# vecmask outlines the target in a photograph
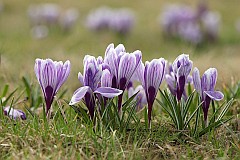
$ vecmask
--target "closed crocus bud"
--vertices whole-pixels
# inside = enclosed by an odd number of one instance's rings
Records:
[[[210,68],[207,70],[205,72],[202,77],[201,79],[200,77],[199,70],[196,68],[194,68],[193,75],[193,83],[196,90],[200,95],[201,99],[203,102],[202,106],[204,115],[204,119],[206,126],[207,124],[207,119],[208,111],[211,100],[215,100],[218,101],[222,100],[224,96],[222,92],[218,91],[214,91],[217,79],[217,70],[214,68]]]
[[[58,61],[53,61],[50,59],[42,60],[44,59],[36,59],[35,64],[35,73],[42,90],[42,92],[43,92],[46,105],[46,114],[48,114],[48,112],[51,107],[54,97],[62,85],[67,79],[69,75],[70,71],[70,62],[68,61],[67,60],[64,64],[62,61],[56,62]]]
[[[10,108],[10,106],[6,106],[8,107],[5,107],[3,111],[4,111],[4,114],[10,117],[10,118],[15,120],[18,119],[26,120],[26,116],[24,112],[18,109]]]
[[[192,61],[189,59],[189,55],[183,54],[179,56],[175,60],[172,65],[173,71],[174,74],[177,82],[176,85],[177,93],[176,93],[178,101],[180,101],[182,96],[184,92],[186,82],[189,75],[191,71],[192,67]]]
[[[153,104],[155,100],[157,93],[157,92],[164,77],[165,67],[166,69],[166,63],[164,59],[162,58],[158,59],[154,59],[150,62],[147,61],[145,64],[144,74],[144,80],[143,87],[144,87],[148,105],[148,119],[149,127],[151,127],[151,115]]]

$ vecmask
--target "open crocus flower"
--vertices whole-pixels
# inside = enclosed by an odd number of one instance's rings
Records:
[[[136,106],[136,110],[139,111],[144,108],[145,105],[147,105],[147,100],[144,88],[143,89],[142,85],[138,85],[135,89],[133,87],[129,87],[128,91],[128,95],[129,99],[131,97],[138,92],[138,93],[135,98],[135,99],[137,102]]]
[[[211,100],[215,100],[218,101],[222,100],[224,96],[222,92],[218,91],[214,91],[217,79],[217,70],[214,68],[208,68],[210,69],[206,70],[201,79],[200,78],[199,70],[196,68],[194,68],[193,75],[193,80],[194,86],[196,90],[200,95],[203,102],[202,106],[204,115],[204,120],[206,125],[207,123],[207,119],[208,111]]]
[[[148,118],[149,128],[151,128],[151,115],[153,104],[157,94],[158,89],[160,86],[164,77],[166,65],[166,61],[162,58],[158,59],[154,59],[150,62],[147,61],[145,64],[145,68],[142,62],[137,70],[137,74],[142,83],[143,87],[145,90],[148,106]]]
[[[180,101],[182,96],[184,92],[186,82],[189,75],[191,71],[192,67],[192,62],[193,61],[189,60],[189,56],[185,54],[180,54],[173,63],[172,65],[173,71],[173,75],[175,76],[176,84],[176,94],[178,101]]]
[[[142,58],[142,54],[141,51],[137,50],[132,53],[128,53],[125,51],[125,47],[121,44],[120,44],[115,48],[114,49],[114,44],[110,44],[107,48],[105,54],[104,63],[108,65],[111,73],[112,75],[112,86],[113,88],[117,88],[123,91],[124,93],[124,91],[128,85],[130,80],[138,67],[140,63]],[[120,94],[118,98],[118,109],[121,113],[122,99],[123,94]]]
[[[5,107],[3,111],[4,111],[4,115],[6,115],[15,120],[21,118],[22,120],[26,120],[26,116],[24,112],[18,109],[10,108],[10,106],[6,106],[8,107]]]
[[[62,61],[56,62],[58,61],[53,61],[50,59],[42,60],[44,59],[36,59],[35,64],[35,73],[44,95],[46,106],[46,114],[48,114],[48,112],[51,107],[54,97],[62,85],[67,79],[69,75],[70,71],[70,61],[66,61],[63,65],[63,62]]]
[[[95,97],[94,93],[99,94],[101,94],[103,97],[112,98],[121,94],[123,94],[121,90],[109,87],[110,85],[108,80],[110,75],[107,71],[103,70],[103,77],[105,77],[106,78],[101,80],[102,74],[102,64],[98,64],[96,58],[92,56],[86,55],[83,61],[84,65],[84,71],[83,76],[79,71],[78,78],[80,82],[83,86],[76,90],[73,95],[69,104],[69,105],[73,105],[79,102],[84,98],[84,100],[89,111],[89,113],[92,119],[93,119],[94,115],[95,101],[96,95]],[[102,85],[100,88],[101,83],[102,81]]]

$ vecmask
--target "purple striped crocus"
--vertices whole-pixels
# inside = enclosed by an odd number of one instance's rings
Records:
[[[4,115],[11,117],[10,118],[15,120],[21,118],[19,119],[26,120],[26,116],[24,112],[18,109],[10,108],[10,106],[6,106],[8,107],[5,107],[3,111],[4,111]]]
[[[73,95],[69,104],[69,105],[73,105],[79,102],[80,102],[83,98],[89,111],[89,113],[92,119],[93,119],[94,115],[95,101],[96,97],[95,94],[99,94],[103,96],[103,97],[112,98],[121,94],[123,94],[121,90],[109,87],[110,86],[109,81],[110,76],[111,76],[107,70],[102,71],[102,65],[104,64],[98,63],[101,58],[97,58],[99,59],[97,61],[96,58],[92,56],[86,55],[83,61],[84,65],[84,71],[83,76],[79,71],[78,78],[80,82],[83,86],[76,90]],[[102,82],[102,87],[101,85]]]
[[[112,86],[113,88],[117,88],[123,91],[124,92],[128,85],[130,80],[141,62],[142,56],[142,55],[141,51],[137,50],[132,53],[128,53],[125,51],[125,47],[121,44],[120,44],[115,48],[114,49],[114,44],[110,44],[107,48],[105,54],[104,63],[108,65],[111,73],[112,75]],[[118,108],[119,112],[121,112],[122,100],[123,93],[118,96]]]
[[[155,100],[157,93],[157,92],[164,77],[166,65],[166,61],[162,58],[158,59],[154,59],[150,62],[147,61],[145,64],[145,68],[142,62],[137,70],[137,74],[139,79],[142,83],[146,95],[148,107],[148,118],[149,128],[151,128],[151,115],[153,104]]]
[[[205,72],[202,77],[201,79],[200,77],[199,70],[196,68],[194,68],[193,75],[193,80],[194,86],[196,90],[200,95],[201,99],[203,102],[202,107],[204,115],[204,119],[206,126],[207,124],[207,119],[208,111],[211,100],[215,100],[218,101],[222,100],[224,96],[222,92],[218,91],[214,91],[217,79],[217,70],[214,68],[210,68],[207,70]]]
[[[44,95],[46,106],[46,113],[47,115],[51,107],[54,97],[62,85],[67,79],[69,75],[71,66],[70,63],[70,61],[66,61],[64,64],[62,61],[56,62],[58,61],[53,61],[50,59],[42,60],[44,59],[36,59],[35,64],[35,73]]]
[[[189,58],[189,55],[184,54],[180,54],[173,63],[172,65],[173,71],[173,75],[175,76],[176,84],[176,92],[177,100],[180,101],[185,89],[185,85],[188,77],[191,71],[192,67],[192,62]]]
[[[172,95],[176,96],[177,94],[177,80],[172,68],[172,66],[173,65],[169,64],[169,68],[168,71],[169,69],[168,73],[165,74],[165,79],[168,87]],[[192,85],[192,76],[190,75],[188,75],[186,82],[186,84],[191,83]],[[186,101],[187,97],[185,87],[183,93],[183,97]]]

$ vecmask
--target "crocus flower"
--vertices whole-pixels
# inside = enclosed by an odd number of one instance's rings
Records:
[[[177,81],[176,76],[173,71],[172,66],[173,65],[169,64],[169,69],[168,73],[165,74],[165,79],[168,87],[172,95],[176,96],[177,94]],[[186,84],[190,84],[188,83],[192,84],[192,76],[190,75],[188,75],[186,82]],[[187,97],[186,92],[184,87],[183,95],[185,100],[187,99]]]
[[[208,111],[211,100],[213,100],[220,101],[224,96],[222,92],[218,91],[214,91],[217,79],[217,70],[214,68],[210,68],[207,70],[205,72],[202,77],[201,79],[200,77],[199,70],[196,68],[194,68],[193,75],[193,80],[194,86],[196,90],[200,95],[203,102],[202,106],[204,115],[204,120],[206,125],[207,123],[207,119]]]
[[[36,59],[35,64],[35,73],[39,83],[40,83],[41,88],[44,95],[46,106],[46,114],[48,114],[48,112],[51,107],[54,97],[62,85],[67,79],[69,75],[70,71],[70,61],[66,61],[63,65],[63,62],[62,61],[56,62],[58,61],[53,61],[50,59],[42,60],[44,59]]]
[[[8,116],[13,119],[15,120],[19,118],[23,119],[21,120],[26,120],[26,116],[24,112],[18,109],[10,108],[10,106],[6,106],[8,107],[5,107],[3,111],[4,111],[4,115]]]
[[[110,22],[113,16],[113,10],[108,7],[104,7],[106,6],[102,7],[101,7],[94,10],[90,12],[86,19],[86,27],[90,29],[91,30],[96,31],[105,30],[103,29],[108,29],[109,27]]]
[[[114,44],[110,44],[107,48],[105,54],[104,63],[106,63],[109,67],[110,71],[112,75],[112,86],[113,88],[117,88],[123,91],[124,93],[124,91],[128,85],[130,80],[138,67],[140,63],[142,58],[142,54],[141,51],[137,50],[132,53],[128,53],[125,51],[125,47],[121,44],[120,44],[115,48],[114,49]],[[119,112],[121,112],[122,98],[123,94],[120,94],[118,98],[118,108]]]
[[[179,55],[173,63],[172,65],[173,71],[174,77],[175,75],[176,85],[176,94],[178,101],[180,101],[182,96],[184,92],[186,82],[192,68],[192,62],[193,61],[189,60],[189,56],[185,54],[181,54],[183,55]]]
[[[154,59],[150,62],[147,61],[145,64],[145,68],[142,62],[137,70],[137,74],[142,83],[143,87],[145,91],[146,96],[148,105],[148,118],[149,128],[151,128],[151,115],[153,104],[155,100],[157,93],[158,89],[160,86],[164,77],[166,65],[166,61],[162,58],[158,59]]]
[[[132,87],[131,86],[128,90],[128,95],[129,99],[131,97],[138,92],[138,93],[135,98],[135,99],[137,102],[136,106],[136,110],[139,111],[144,108],[145,105],[147,105],[147,100],[146,96],[145,91],[142,85],[138,85],[135,89]]]
[[[109,28],[116,32],[121,34],[125,34],[129,33],[133,26],[135,21],[135,19],[134,15],[132,11],[128,9],[123,8],[121,9],[115,10],[111,20],[110,21]]]
[[[165,8],[160,16],[160,23],[166,36],[171,37],[176,37],[183,40],[194,44],[198,44],[204,41],[205,40],[215,40],[217,37],[220,24],[220,17],[218,13],[213,12],[209,11],[207,6],[205,2],[201,2],[198,6],[197,10],[194,11],[191,7],[184,5],[172,5],[165,7]]]
[[[60,16],[60,18],[59,23],[61,27],[64,31],[68,31],[72,29],[77,20],[79,16],[79,15],[78,11],[74,8],[72,8],[67,10]]]
[[[217,12],[213,12],[210,11],[206,12],[206,13],[202,15],[201,19],[203,26],[204,29],[207,37],[210,40],[216,40],[218,36],[219,28],[220,30],[221,19],[220,14]]]
[[[94,31],[107,30],[111,30],[117,33],[124,34],[128,33],[134,25],[135,19],[133,12],[131,10],[123,8],[121,9],[114,9],[104,6],[106,7],[101,7],[91,11],[87,17],[86,22],[86,26],[90,29]]]
[[[95,101],[96,97],[95,94],[99,94],[103,96],[103,97],[112,98],[121,94],[122,92],[121,90],[109,87],[110,85],[108,80],[110,75],[107,70],[103,71],[104,74],[102,75],[102,68],[101,64],[98,64],[96,58],[92,56],[86,55],[83,61],[84,65],[84,69],[83,76],[79,71],[78,78],[80,82],[83,86],[76,90],[73,95],[69,104],[69,105],[73,105],[79,102],[80,102],[83,98],[89,111],[89,113],[92,119],[93,119],[94,115]],[[102,76],[106,79],[104,79],[100,80]],[[102,81],[102,85],[100,88],[101,83]]]

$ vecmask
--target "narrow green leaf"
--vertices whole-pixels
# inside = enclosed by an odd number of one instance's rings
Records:
[[[1,97],[5,97],[8,91],[9,87],[9,85],[7,83],[4,87]]]
[[[232,105],[233,101],[233,99],[231,99],[224,107],[218,117],[216,121],[217,121],[221,120],[228,110],[231,105]]]
[[[6,105],[8,101],[14,94],[17,90],[19,88],[17,88],[12,92],[10,94],[2,104],[3,106],[7,106]]]

